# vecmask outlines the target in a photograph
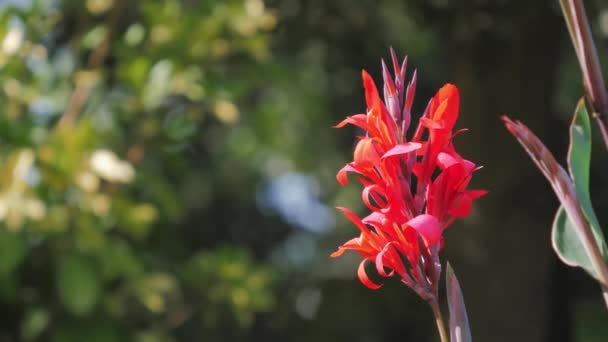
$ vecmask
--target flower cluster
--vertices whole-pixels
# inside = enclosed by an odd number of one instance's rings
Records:
[[[465,217],[470,213],[473,200],[484,195],[487,191],[466,189],[474,171],[478,169],[473,162],[463,159],[454,149],[452,139],[457,132],[453,132],[459,109],[459,91],[453,84],[445,84],[430,101],[413,132],[410,141],[406,137],[411,121],[411,112],[416,86],[416,70],[407,86],[405,82],[407,57],[399,64],[394,52],[391,50],[394,73],[394,80],[383,60],[384,96],[383,100],[373,80],[366,71],[362,72],[368,113],[349,116],[335,127],[339,128],[351,124],[366,130],[366,135],[360,137],[355,149],[353,161],[344,166],[337,174],[337,181],[343,185],[348,184],[347,173],[356,173],[363,187],[362,201],[373,212],[362,220],[349,209],[338,207],[348,219],[354,223],[361,232],[359,236],[343,244],[331,257],[341,256],[345,250],[356,250],[364,259],[358,268],[358,275],[362,283],[373,290],[381,287],[369,279],[364,267],[369,260],[375,264],[378,274],[385,277],[398,275],[404,283],[413,289],[426,301],[437,296],[437,282],[441,269],[438,254],[443,245],[442,232],[457,218]]]

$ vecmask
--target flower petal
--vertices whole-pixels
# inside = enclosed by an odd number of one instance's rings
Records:
[[[382,159],[392,156],[406,154],[417,150],[421,148],[422,144],[415,142],[409,142],[401,144],[395,146],[388,151],[382,155]]]
[[[348,184],[348,179],[347,174],[348,172],[361,173],[350,163],[346,165],[341,169],[340,169],[336,175],[336,178],[339,183],[339,184],[344,185]]]
[[[357,115],[349,116],[345,119],[333,127],[334,128],[341,128],[348,124],[351,124],[359,127],[365,130],[367,130],[367,115],[365,114],[355,114]]]
[[[453,165],[458,164],[460,163],[461,159],[460,159],[456,156],[453,154],[444,152],[440,152],[437,157],[437,162],[438,166],[442,169],[445,169]]]
[[[364,233],[369,233],[369,230],[357,215],[349,209],[344,207],[335,207],[339,210],[342,211],[344,215]]]
[[[485,195],[490,192],[487,190],[467,190],[466,193],[468,196],[469,197],[474,200],[475,199],[479,198]]]
[[[438,220],[434,216],[426,214],[421,215],[417,216],[407,222],[407,225],[415,229],[418,233],[423,239],[427,247],[432,246],[440,240],[441,236],[441,231],[440,226]]]
[[[373,138],[364,138],[358,142],[355,148],[354,153],[354,163],[366,165],[370,163],[375,166],[379,164],[380,160],[380,156],[376,148],[375,143]]]
[[[387,220],[384,214],[380,212],[376,211],[373,211],[372,213],[367,216],[363,219],[362,220],[363,223],[368,224],[375,226],[380,226],[384,225],[386,220]]]
[[[450,131],[452,130],[457,119],[460,99],[459,92],[456,86],[448,83],[441,88],[433,98],[430,108],[430,117],[434,122],[443,121],[444,128]]]
[[[376,269],[378,273],[379,274],[384,277],[390,277],[394,275],[395,271],[391,270],[388,274],[385,270],[384,262],[385,256],[391,246],[391,243],[388,243],[383,249],[380,253],[378,253],[376,257],[375,262]]]
[[[362,248],[361,243],[361,239],[360,237],[356,237],[344,243],[343,245],[339,246],[338,250],[337,250],[330,254],[330,257],[334,258],[337,257],[341,256],[346,250],[359,250]]]
[[[369,278],[365,270],[365,264],[367,260],[368,259],[364,259],[359,265],[357,273],[360,280],[363,284],[364,285],[369,288],[374,290],[378,289],[383,285],[379,285],[372,282]]]
[[[465,194],[461,194],[455,202],[455,206],[451,208],[447,213],[455,217],[463,218],[469,215],[472,209],[472,199]]]

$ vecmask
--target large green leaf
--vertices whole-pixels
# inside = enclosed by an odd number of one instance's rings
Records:
[[[450,340],[452,342],[471,342],[472,340],[467,313],[461,289],[459,282],[450,264],[448,262],[446,272],[447,302],[448,300],[449,314]]]
[[[28,248],[26,240],[23,234],[16,232],[11,232],[4,229],[0,229],[0,276],[7,276],[16,269],[26,256],[28,252]]]
[[[583,98],[578,103],[570,129],[571,140],[568,155],[568,164],[571,177],[575,187],[576,193],[595,240],[604,259],[607,259],[608,251],[602,231],[592,206],[589,190],[589,174],[591,155],[591,130],[589,117]],[[567,215],[564,209],[560,207],[553,222],[552,240],[555,251],[566,264],[581,267],[597,279],[597,275],[592,263],[578,233],[576,228]]]
[[[570,266],[577,267],[575,266],[581,267],[594,277],[598,278],[597,274],[579,237],[576,228],[568,217],[563,207],[560,206],[555,216],[552,231],[552,243],[555,250],[558,255],[563,262]]]
[[[91,311],[95,306],[98,300],[101,289],[99,276],[96,268],[90,260],[80,256],[72,255],[62,260],[57,277],[57,289],[61,300],[65,307],[72,313],[76,315],[83,315]]]
[[[583,197],[589,198],[589,174],[591,155],[591,146],[592,140],[589,116],[586,109],[584,99],[580,99],[577,105],[570,127],[570,144],[567,157],[569,170],[577,191],[577,195],[582,198]]]

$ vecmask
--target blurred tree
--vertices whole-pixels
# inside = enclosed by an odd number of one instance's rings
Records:
[[[275,15],[258,0],[222,2],[97,0],[52,2],[31,0],[0,3],[0,82],[2,158],[0,193],[0,261],[2,318],[0,340],[107,341],[171,341],[185,333],[187,340],[215,337],[241,336],[252,323],[253,313],[271,310],[275,302],[271,291],[275,276],[269,267],[258,264],[242,243],[218,249],[218,240],[228,240],[234,232],[226,225],[214,236],[216,221],[208,219],[211,212],[235,209],[211,206],[223,194],[229,196],[243,184],[256,184],[238,171],[248,168],[229,149],[243,148],[223,137],[239,127],[240,116],[239,101],[255,110],[255,101],[249,100],[259,82],[241,75],[257,72],[268,55],[268,32],[276,23]],[[195,215],[204,218],[192,225],[183,225]],[[217,330],[227,326],[237,327],[229,330]]]

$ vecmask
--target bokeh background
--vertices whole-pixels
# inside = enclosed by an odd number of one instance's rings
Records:
[[[365,68],[380,81],[380,59],[389,57],[389,47],[410,57],[410,72],[418,67],[419,86],[414,107],[418,114],[437,88],[449,81],[461,89],[461,117],[457,126],[471,129],[456,142],[463,155],[485,166],[472,185],[492,191],[475,205],[473,215],[449,228],[442,257],[453,264],[463,287],[475,341],[608,341],[608,314],[602,304],[598,287],[582,271],[561,265],[551,250],[548,231],[558,204],[547,183],[498,120],[502,113],[524,120],[563,161],[569,120],[582,90],[577,63],[556,1],[461,0],[331,0],[0,0],[0,341],[324,341],[438,341],[431,313],[425,303],[393,278],[379,291],[366,290],[356,279],[357,255],[334,260],[327,257],[337,246],[357,232],[333,207],[339,204],[363,213],[358,186],[338,187],[334,173],[350,159],[356,130],[330,128],[345,116],[365,110],[359,70]],[[596,139],[592,176],[592,194],[600,221],[608,222],[607,153]],[[608,63],[608,3],[585,1],[605,67]]]

